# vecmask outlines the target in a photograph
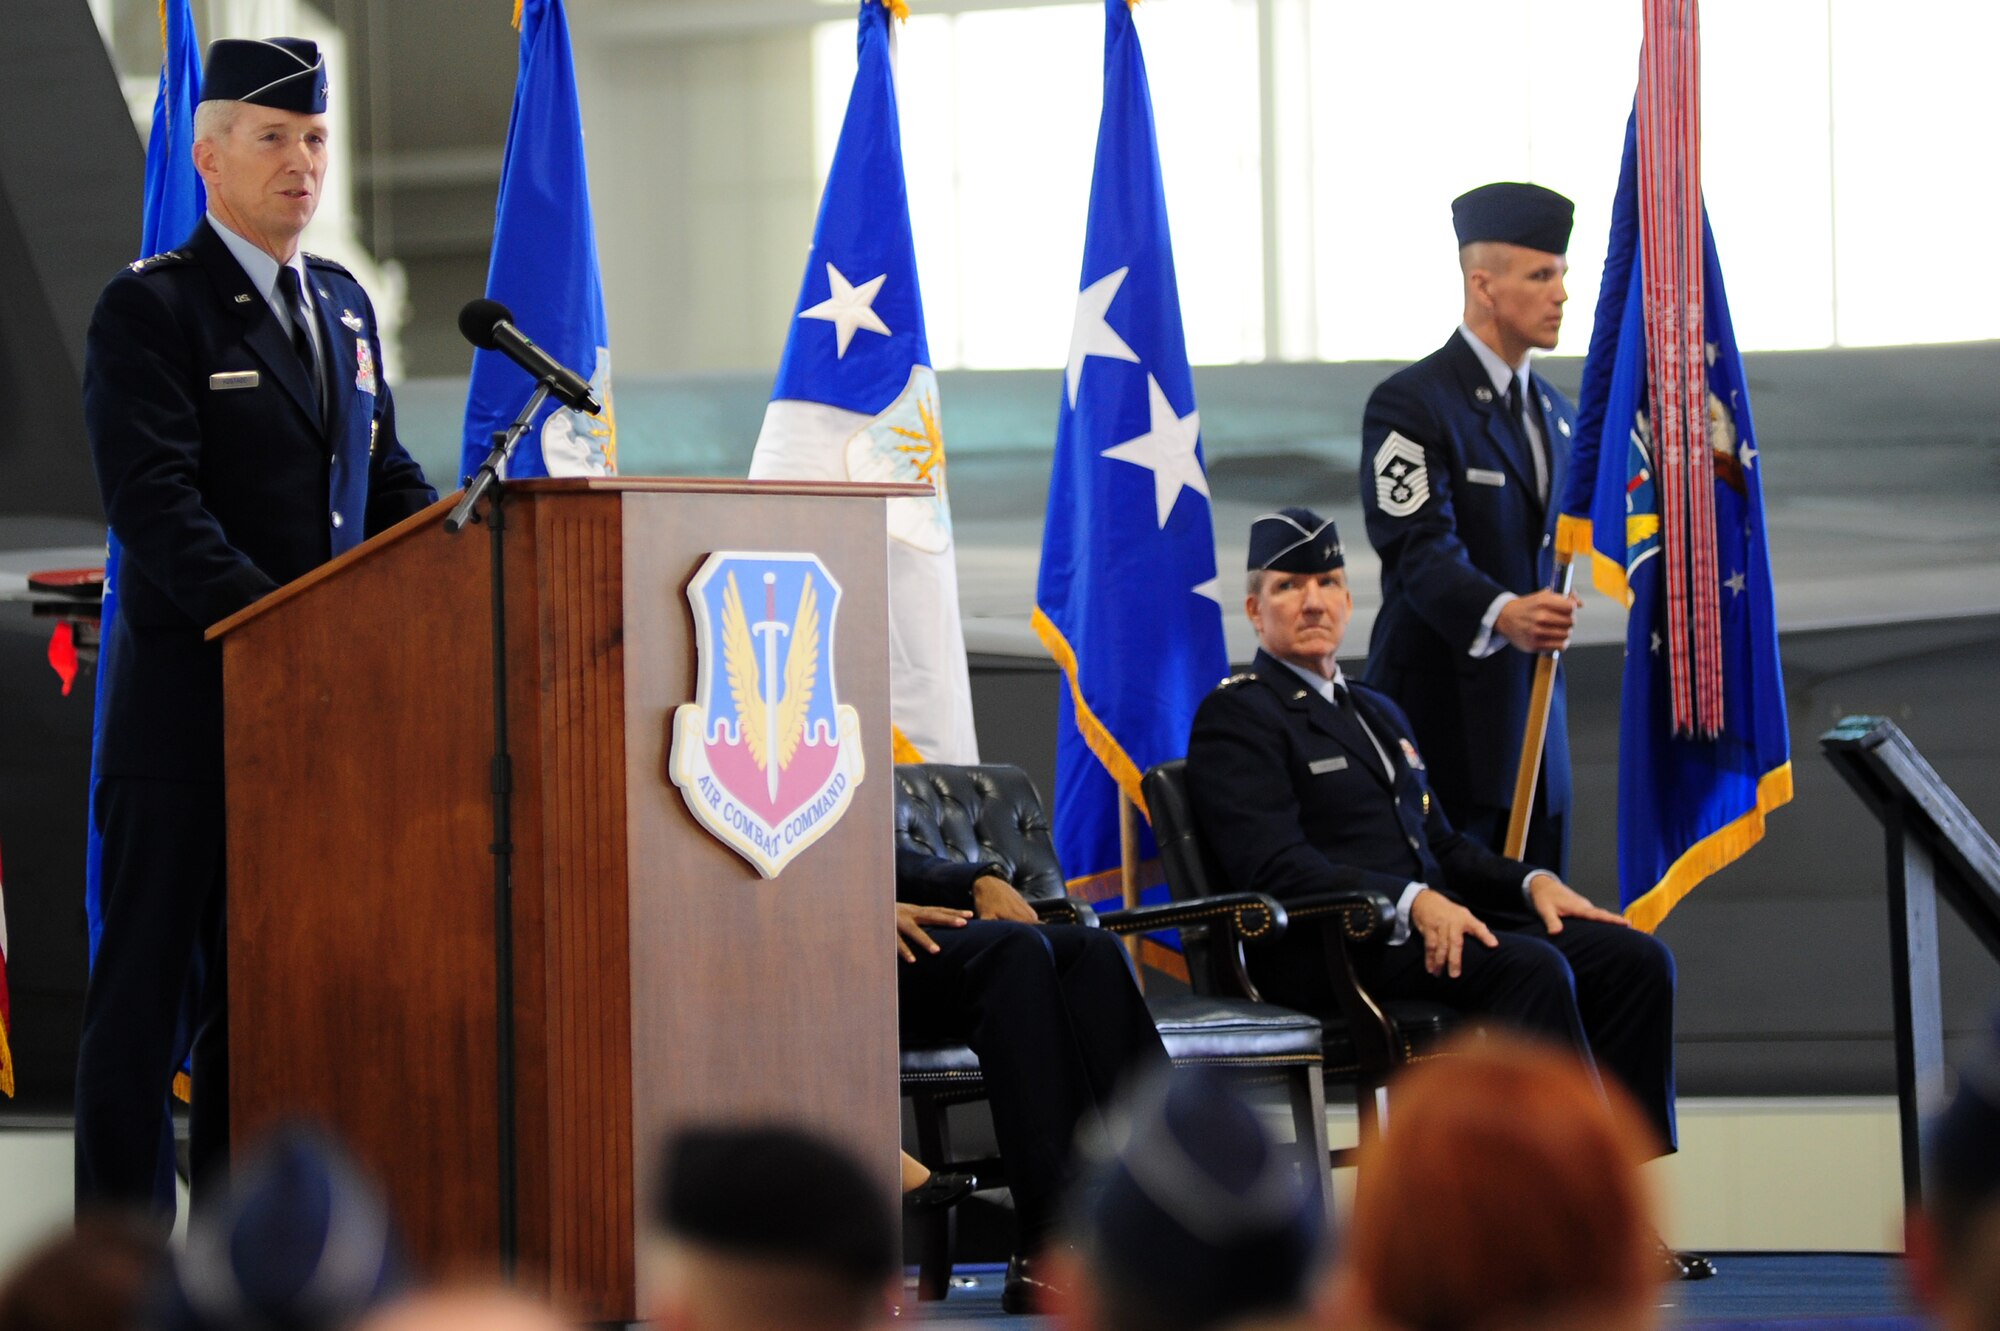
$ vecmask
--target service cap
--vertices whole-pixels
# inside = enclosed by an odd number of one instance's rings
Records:
[[[1505,242],[1552,254],[1566,253],[1573,225],[1574,205],[1570,199],[1543,186],[1521,182],[1498,182],[1484,185],[1459,196],[1452,203],[1453,222],[1460,247],[1484,241]]]
[[[1252,521],[1248,546],[1247,569],[1300,573],[1320,573],[1344,567],[1344,555],[1334,523],[1303,507],[1289,507],[1261,515]]]
[[[208,49],[200,100],[229,100],[307,114],[320,114],[327,109],[326,60],[314,41],[289,37],[261,39],[224,39],[213,42]]]

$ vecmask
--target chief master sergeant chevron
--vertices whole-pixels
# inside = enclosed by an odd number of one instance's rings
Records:
[[[1368,537],[1381,556],[1382,604],[1372,635],[1365,678],[1400,703],[1430,764],[1431,785],[1458,827],[1492,849],[1502,849],[1529,705],[1535,656],[1567,645],[1577,601],[1550,591],[1554,508],[1562,492],[1574,412],[1569,402],[1529,366],[1530,351],[1555,347],[1566,299],[1564,276],[1574,206],[1566,197],[1533,184],[1495,183],[1471,191],[1452,202],[1464,288],[1463,322],[1442,348],[1377,386],[1363,419],[1360,486]],[[1558,673],[1524,859],[1566,873],[1571,785],[1564,690]]]
[[[77,1204],[135,1204],[172,1214],[173,1164],[168,1097],[176,1062],[176,1015],[186,993],[193,1036],[192,1162],[198,1185],[222,1161],[227,1141],[221,660],[203,629],[432,502],[436,495],[398,440],[373,309],[365,292],[340,264],[299,252],[299,237],[317,209],[327,161],[326,64],[311,41],[219,40],[209,49],[191,154],[208,193],[208,214],[181,248],[134,263],[106,285],[88,331],[83,404],[101,496],[123,553],[97,733],[95,813],[103,836],[103,936],[87,990],[76,1094]]]

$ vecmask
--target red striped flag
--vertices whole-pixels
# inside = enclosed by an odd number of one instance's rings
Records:
[[[1643,44],[1637,106],[1638,183],[1646,333],[1666,575],[1664,622],[1673,732],[1713,739],[1723,728],[1721,616],[1715,540],[1714,469],[1708,434],[1700,163],[1699,50],[1697,0],[1645,0]]]

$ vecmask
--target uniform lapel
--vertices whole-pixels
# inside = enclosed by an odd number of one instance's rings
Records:
[[[353,334],[338,323],[333,306],[334,302],[324,282],[308,265],[309,280],[313,283],[314,312],[327,365],[327,399],[324,428],[329,439],[337,440],[343,437],[348,412],[351,405],[357,366]]]
[[[198,226],[190,244],[214,283],[219,304],[243,322],[245,343],[317,429],[321,416],[315,394],[286,329],[223,242],[205,220]]]
[[[1392,788],[1382,766],[1382,757],[1354,717],[1342,714],[1341,710],[1323,698],[1280,661],[1261,650],[1253,668],[1259,679],[1269,684],[1290,711],[1304,720],[1309,727],[1340,744],[1360,767],[1386,788]]]
[[[1461,334],[1454,332],[1447,346],[1450,359],[1459,379],[1468,407],[1482,418],[1486,433],[1512,474],[1513,484],[1520,485],[1531,504],[1537,504],[1537,488],[1532,460],[1527,453],[1528,446],[1519,428],[1509,422],[1505,397],[1495,393],[1484,366]]]

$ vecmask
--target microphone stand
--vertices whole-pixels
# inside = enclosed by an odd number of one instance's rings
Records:
[[[463,495],[443,524],[447,533],[457,535],[471,518],[479,499],[494,487],[485,518],[490,534],[491,643],[494,747],[490,765],[495,951],[496,1059],[498,1095],[497,1151],[499,1172],[498,1221],[503,1276],[512,1281],[518,1262],[518,1192],[511,863],[511,757],[508,736],[504,551],[501,470],[542,404],[551,396],[551,382],[542,380],[509,429],[495,433],[489,454],[464,487]]]
[[[493,436],[493,445],[487,457],[466,484],[461,498],[445,521],[444,528],[448,534],[456,535],[470,520],[473,509],[489,487],[500,479],[499,474],[521,436],[527,429],[535,414],[550,395],[553,385],[545,379],[538,382],[534,393],[508,430]]]

